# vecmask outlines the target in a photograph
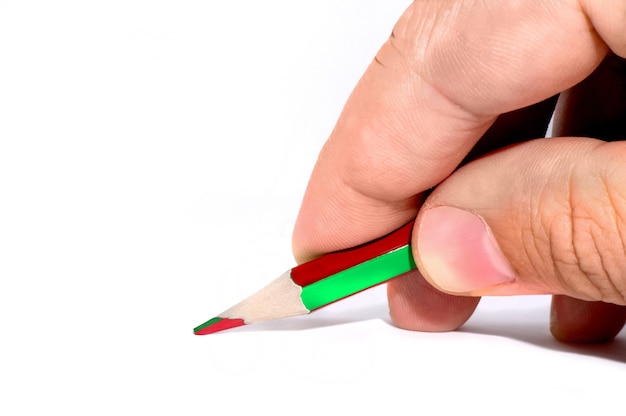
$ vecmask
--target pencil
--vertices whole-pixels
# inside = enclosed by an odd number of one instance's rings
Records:
[[[385,236],[360,246],[327,254],[308,262],[297,266],[287,271],[258,292],[215,317],[194,328],[195,335],[205,335],[228,329],[270,320],[308,314],[327,305],[382,283],[416,268],[411,252],[410,243],[412,222]]]

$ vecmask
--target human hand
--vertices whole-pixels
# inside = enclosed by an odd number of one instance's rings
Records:
[[[419,271],[392,280],[388,285],[390,312],[395,325],[412,330],[439,331],[456,329],[470,317],[482,295],[552,294],[551,330],[558,339],[575,342],[598,342],[613,338],[626,322],[626,193],[626,142],[600,142],[626,138],[626,60],[626,2],[621,0],[501,1],[415,1],[406,11],[352,93],[314,168],[294,230],[293,247],[298,261],[364,243],[389,232],[417,216],[413,233],[413,252]],[[554,123],[554,138],[542,140],[559,94]]]

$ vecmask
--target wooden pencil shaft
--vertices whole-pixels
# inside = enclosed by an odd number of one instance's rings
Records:
[[[262,321],[305,314],[401,275],[416,267],[411,253],[410,244],[412,222],[383,237],[351,249],[330,253],[296,267],[285,273],[258,292],[214,318],[195,328],[194,333],[201,335]]]

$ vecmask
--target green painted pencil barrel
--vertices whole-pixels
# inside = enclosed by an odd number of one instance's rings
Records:
[[[314,310],[361,291],[384,282],[416,268],[410,246],[407,245],[342,271],[302,288],[301,299],[307,309]]]

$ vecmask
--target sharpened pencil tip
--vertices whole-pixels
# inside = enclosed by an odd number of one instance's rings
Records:
[[[227,318],[215,317],[200,325],[194,329],[194,335],[204,335],[213,333],[237,327],[245,325],[244,319],[233,319]]]

